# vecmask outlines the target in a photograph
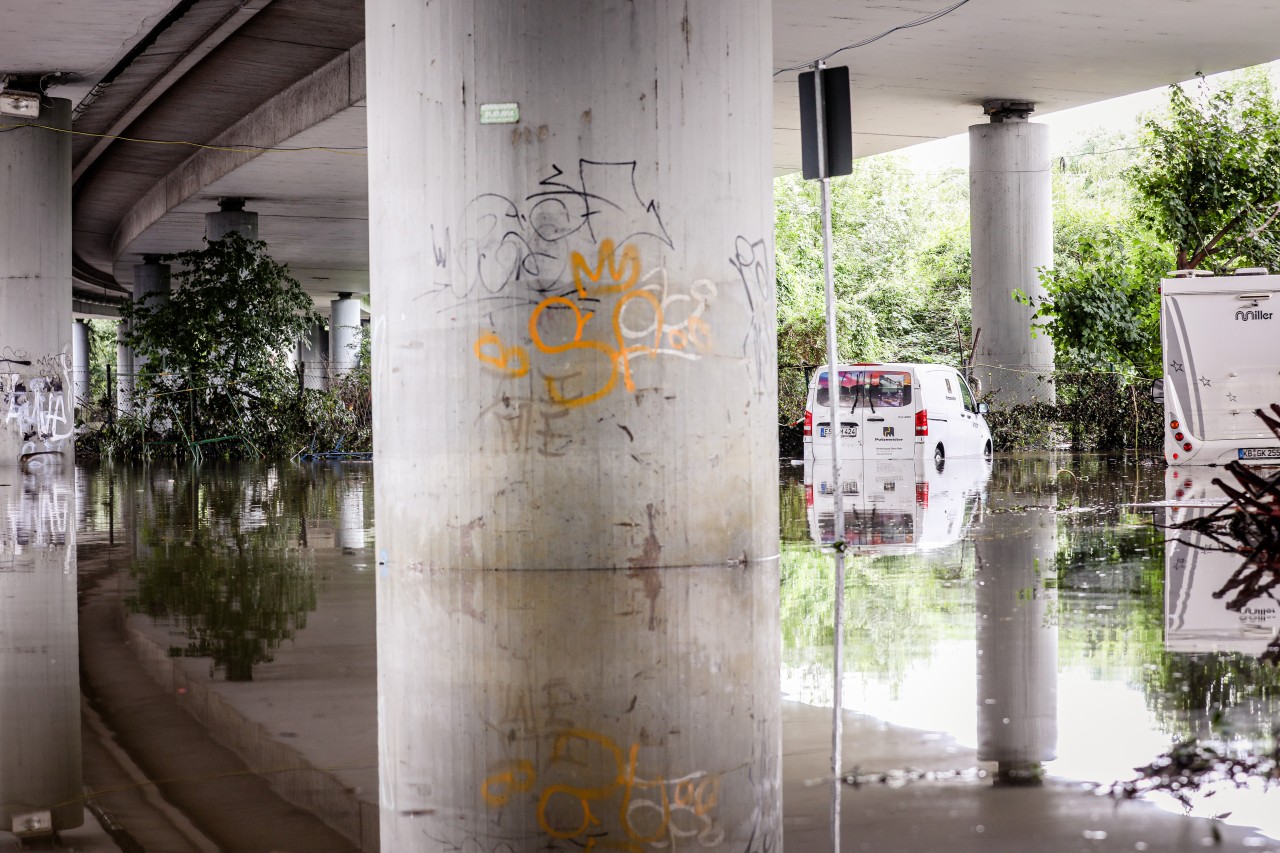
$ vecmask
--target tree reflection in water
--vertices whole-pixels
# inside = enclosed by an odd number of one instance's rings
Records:
[[[306,626],[307,614],[316,608],[316,584],[307,539],[307,510],[317,502],[337,499],[306,467],[286,467],[251,470],[190,469],[172,471],[173,489],[152,490],[153,514],[140,520],[142,547],[132,571],[138,589],[128,602],[130,610],[178,625],[186,632],[187,645],[170,647],[170,656],[211,657],[211,674],[222,669],[228,681],[251,681],[255,665],[272,661],[274,650]]]

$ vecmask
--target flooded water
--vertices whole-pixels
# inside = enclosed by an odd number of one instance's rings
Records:
[[[1112,847],[1087,808],[1071,832],[1077,846],[1023,846],[998,835],[999,817],[967,820],[963,797],[980,813],[1001,789],[1037,788],[1057,803],[1110,802],[1097,793],[1192,738],[1240,761],[1273,748],[1280,711],[1280,675],[1275,664],[1280,611],[1265,582],[1242,571],[1237,555],[1203,549],[1197,536],[1163,529],[1221,501],[1208,469],[1177,471],[1100,456],[1042,455],[948,462],[941,473],[874,463],[845,474],[843,520],[835,519],[828,471],[783,464],[781,585],[784,819],[791,850],[821,850],[825,801],[811,795],[824,775],[822,733],[833,697],[831,541],[843,539],[847,556],[844,704],[850,719],[844,753],[846,822],[859,830],[853,850],[939,850],[917,832],[949,815],[966,824],[949,849],[1165,849],[1154,838]],[[79,467],[72,478],[36,472],[0,484],[6,523],[0,537],[0,849],[18,849],[13,829],[38,836],[51,821],[66,848],[85,850],[378,850],[377,695],[372,466],[346,465]],[[658,805],[664,831],[618,850],[717,849],[724,832],[711,821],[719,777],[699,776]],[[1194,812],[1260,831],[1225,834],[1225,846],[1280,850],[1280,811],[1257,784],[1188,797]],[[583,846],[555,835],[508,844],[510,850],[573,850]],[[880,828],[875,814],[906,804],[917,816]],[[1185,807],[1167,792],[1145,798],[1178,815]],[[1191,850],[1209,836],[1175,828]],[[780,850],[775,839],[751,851]]]

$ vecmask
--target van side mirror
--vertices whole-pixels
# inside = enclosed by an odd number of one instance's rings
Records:
[[[1164,379],[1157,379],[1152,381],[1149,392],[1152,400],[1158,402],[1163,402],[1164,398]]]
[[[978,413],[983,415],[987,414],[991,410],[987,403],[983,402],[979,402],[977,405],[977,409]]]

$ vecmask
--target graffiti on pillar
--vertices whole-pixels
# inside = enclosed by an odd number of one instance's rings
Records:
[[[73,388],[71,357],[65,353],[42,357],[33,364],[24,352],[6,348],[0,354],[0,405],[3,409],[5,427],[19,434],[23,443],[22,455],[59,451],[74,434],[74,414],[69,394]],[[38,373],[14,371],[15,366],[30,366],[38,368]]]
[[[644,244],[674,248],[655,199],[644,199],[637,185],[637,161],[597,161],[580,159],[574,176],[554,165],[528,194],[514,198],[496,193],[479,194],[464,210],[464,228],[430,229],[435,269],[432,288],[424,295],[448,293],[460,301],[478,294],[483,297],[505,294],[518,285],[517,297],[562,292],[575,249],[596,244],[611,235],[619,246]],[[471,234],[468,239],[454,240],[457,233]]]
[[[773,277],[769,267],[769,255],[766,241],[762,239],[752,241],[740,235],[735,242],[734,252],[730,261],[740,277],[748,303],[750,315],[749,326],[743,341],[742,353],[751,375],[753,389],[757,396],[767,395],[771,389],[771,378],[775,375],[772,355],[776,341],[771,319],[774,315],[771,297],[773,286]]]
[[[574,440],[574,435],[563,427],[563,420],[569,416],[569,410],[543,399],[526,396],[519,397],[505,395],[482,411],[481,420],[492,422],[496,428],[490,434],[494,438],[482,440],[481,450],[493,449],[502,452],[530,452],[549,458],[565,456]],[[489,441],[495,444],[489,448]]]
[[[0,553],[7,555],[21,553],[27,549],[47,548],[66,545],[68,529],[72,523],[72,486],[69,481],[47,480],[43,475],[23,474],[11,489],[0,490],[0,503],[3,507],[3,522],[0,526]]]
[[[474,342],[473,353],[482,363],[509,378],[523,377],[531,368],[531,352],[536,355],[547,401],[559,406],[573,409],[601,400],[620,387],[633,394],[638,389],[632,366],[637,360],[667,358],[695,360],[712,351],[714,340],[711,325],[704,315],[717,293],[715,282],[697,279],[684,290],[671,286],[666,270],[660,267],[644,273],[638,248],[605,237],[590,255],[572,251],[570,265],[574,289],[565,295],[551,294],[537,301],[527,319],[528,345],[505,342],[496,331],[484,331]]]
[[[479,794],[491,809],[504,810],[516,797],[528,797],[536,806],[535,813],[539,831],[550,839],[565,841],[583,849],[635,853],[663,849],[674,850],[693,845],[712,848],[724,841],[725,831],[716,818],[723,778],[717,772],[695,771],[676,778],[646,778],[640,773],[639,742],[624,748],[603,733],[571,727],[557,732],[541,772],[532,761],[521,759],[501,763],[483,780]]]

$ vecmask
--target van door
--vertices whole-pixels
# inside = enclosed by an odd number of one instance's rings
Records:
[[[913,373],[910,369],[869,367],[861,374],[854,408],[867,457],[874,459],[915,459],[915,400],[918,390]]]
[[[858,457],[862,456],[861,439],[862,433],[854,407],[860,373],[850,370],[839,370],[839,394],[837,398],[837,411],[841,428],[840,449],[841,459]],[[811,409],[813,417],[813,449],[816,457],[829,459],[831,455],[831,423],[829,404],[829,372],[824,369],[818,375]]]
[[[964,379],[957,372],[948,371],[950,381],[956,383],[960,393],[962,405],[958,432],[963,433],[963,437],[958,439],[958,444],[963,445],[963,456],[979,456],[984,452],[985,434],[982,428],[984,421],[979,415],[975,398]]]

